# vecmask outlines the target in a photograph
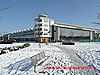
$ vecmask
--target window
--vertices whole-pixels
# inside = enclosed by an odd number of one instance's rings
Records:
[[[34,26],[37,27],[37,25]]]
[[[44,33],[44,35],[48,35],[48,33]]]
[[[42,28],[40,28],[40,30],[41,32]]]
[[[44,24],[45,27],[48,27],[48,24]]]
[[[43,28],[38,28],[38,31],[41,31],[42,29]]]
[[[39,25],[42,26],[42,24]]]
[[[42,33],[39,34],[42,35]]]
[[[44,28],[44,31],[48,31],[49,30]]]
[[[48,20],[44,20],[44,22],[48,22]]]
[[[36,21],[38,22],[42,22],[42,19],[38,20]]]
[[[34,30],[37,31],[37,29]]]

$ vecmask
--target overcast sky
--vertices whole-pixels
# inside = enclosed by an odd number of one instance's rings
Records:
[[[97,18],[97,13],[99,13],[100,11],[100,0],[0,0],[0,7],[10,6],[8,7],[11,7],[7,10],[0,12],[0,16],[4,16],[2,18],[2,20],[0,20],[0,33],[7,32],[11,32],[19,30],[21,30],[34,27],[34,19],[38,17],[36,16],[39,14],[46,14],[50,17],[49,18],[55,19],[55,23],[58,22],[60,22],[70,24],[82,26],[87,27],[93,27],[90,22],[99,21]]]

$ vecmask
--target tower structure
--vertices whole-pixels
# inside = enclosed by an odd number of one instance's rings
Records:
[[[51,26],[54,25],[54,19],[52,19],[48,18],[48,15],[42,14],[41,14],[37,16],[39,17],[34,20],[35,25],[34,30],[35,30],[34,33],[35,31],[34,38],[35,36],[35,41],[40,42],[49,42],[51,39]]]

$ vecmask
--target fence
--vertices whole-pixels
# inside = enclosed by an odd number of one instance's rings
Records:
[[[92,39],[94,40],[87,39],[83,39],[85,40],[80,40],[80,42],[100,42],[100,39]]]

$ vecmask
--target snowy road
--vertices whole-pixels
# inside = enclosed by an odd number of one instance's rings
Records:
[[[72,47],[74,46],[69,47],[71,46],[60,45],[62,46],[58,45],[58,47],[56,44],[56,47],[60,48],[64,53],[65,51],[66,56],[72,61],[69,63],[73,63],[72,67],[73,65],[74,67],[77,66],[77,67],[82,66],[87,66],[74,52],[72,49],[74,49]],[[97,74],[93,71],[95,70],[89,70],[83,69],[85,70],[81,69],[80,70],[76,69],[78,70],[73,70],[75,71],[71,70],[72,74],[73,73],[81,75],[95,75]]]

